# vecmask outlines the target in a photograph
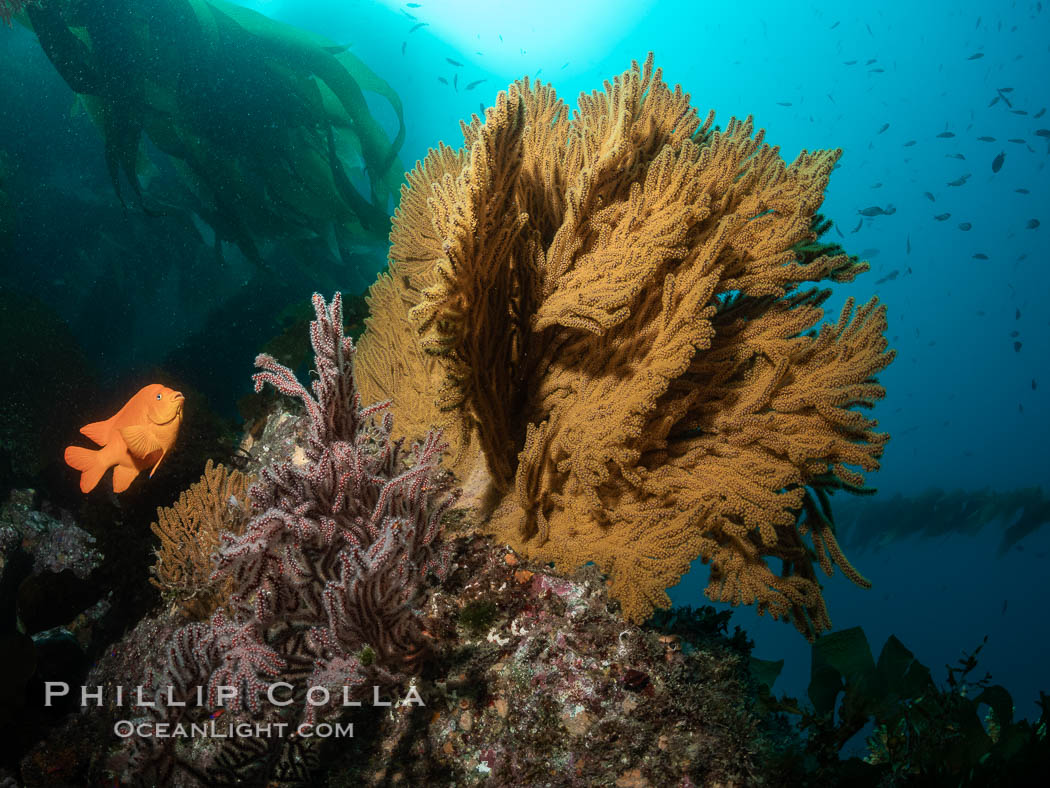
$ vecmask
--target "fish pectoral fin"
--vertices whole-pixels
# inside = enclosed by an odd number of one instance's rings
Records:
[[[126,490],[138,475],[139,471],[136,469],[121,465],[115,465],[113,475],[113,489],[115,493],[120,493]]]
[[[109,442],[111,431],[110,420],[106,420],[88,424],[81,428],[80,432],[93,442],[100,446],[104,446]]]
[[[149,431],[141,426],[129,426],[120,430],[120,434],[124,441],[130,453],[135,456],[143,459],[155,451],[162,451],[163,447]]]
[[[166,455],[166,451],[162,451],[156,462],[152,467],[149,474],[150,478],[151,478],[159,465]]]

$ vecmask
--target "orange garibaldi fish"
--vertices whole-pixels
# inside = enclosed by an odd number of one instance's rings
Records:
[[[66,447],[64,454],[65,463],[81,472],[80,488],[83,493],[90,492],[109,468],[115,466],[113,476],[113,489],[116,494],[125,491],[142,470],[150,468],[150,477],[174,444],[182,418],[184,399],[183,394],[160,384],[151,384],[141,389],[110,419],[85,425],[80,432],[103,448],[95,450],[74,446]]]

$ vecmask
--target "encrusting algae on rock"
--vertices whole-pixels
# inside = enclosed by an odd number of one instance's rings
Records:
[[[439,424],[453,447],[446,461],[487,520],[479,528],[566,572],[593,560],[606,574],[626,617],[635,623],[671,603],[666,593],[699,557],[712,566],[707,595],[717,601],[750,604],[789,620],[810,639],[831,626],[814,565],[829,573],[835,563],[857,584],[868,584],[843,556],[836,540],[827,495],[837,489],[864,492],[862,472],[875,470],[888,437],[854,408],[871,406],[885,393],[874,377],[894,358],[885,340],[886,310],[874,300],[856,309],[849,299],[835,324],[818,325],[830,292],[804,283],[850,281],[868,266],[817,238],[831,226],[816,213],[840,150],[803,152],[788,166],[747,119],[716,129],[711,114],[702,122],[680,87],[668,88],[650,57],[581,101],[573,115],[549,85],[524,79],[512,84],[485,114],[463,125],[464,148],[437,147],[408,176],[391,234],[390,268],[369,291],[370,317],[358,351],[360,385],[366,401],[391,399],[399,434],[414,437]],[[783,561],[783,573],[770,571],[769,558]]]

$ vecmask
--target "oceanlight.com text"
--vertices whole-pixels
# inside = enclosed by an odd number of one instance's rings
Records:
[[[143,738],[230,738],[283,737],[294,735],[303,738],[353,738],[354,732],[354,723],[323,723],[313,724],[305,723],[295,726],[288,723],[252,723],[218,724],[214,719],[204,723],[183,724],[175,723],[136,722],[131,720],[118,720],[113,727],[117,737],[125,738],[136,736]]]

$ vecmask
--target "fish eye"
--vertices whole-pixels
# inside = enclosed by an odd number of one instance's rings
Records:
[[[157,400],[161,400],[162,399],[162,395],[161,393],[157,393],[156,398]]]

